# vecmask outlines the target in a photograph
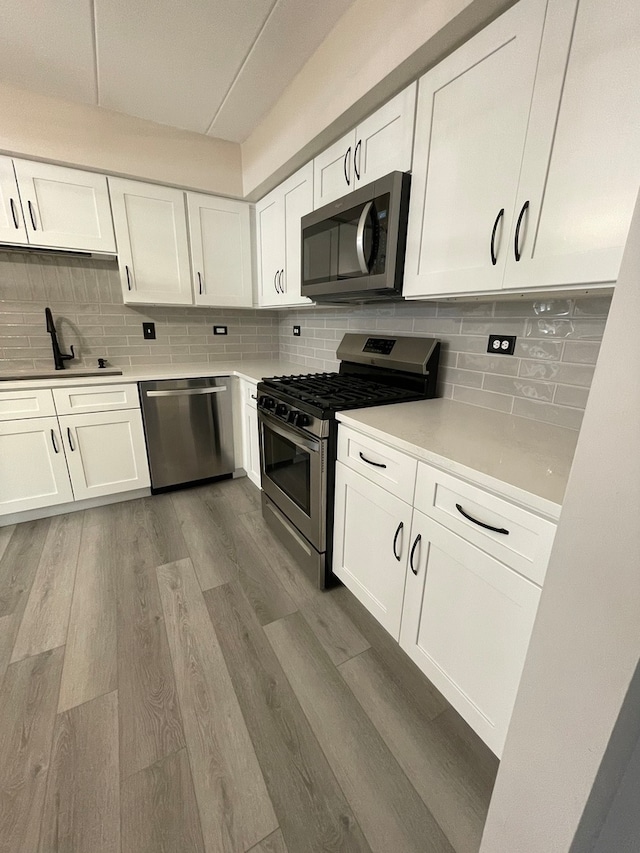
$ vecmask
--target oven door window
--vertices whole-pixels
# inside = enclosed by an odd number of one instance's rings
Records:
[[[307,515],[310,515],[310,494],[311,466],[310,453],[297,445],[294,441],[288,439],[269,429],[268,424],[263,424],[264,454],[264,474],[289,498]]]

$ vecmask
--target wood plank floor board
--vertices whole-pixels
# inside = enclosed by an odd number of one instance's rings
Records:
[[[335,665],[338,665],[361,653],[370,647],[370,643],[361,633],[340,607],[336,605],[332,591],[328,590],[320,593],[307,602],[301,609],[302,614],[320,643]]]
[[[204,845],[189,763],[186,749],[181,749],[125,779],[122,784],[121,808],[122,812],[122,853],[204,853]]]
[[[85,510],[67,640],[58,711],[61,712],[117,689],[117,636],[114,580],[119,568],[116,562],[118,533],[117,520],[118,507],[114,505]]]
[[[185,742],[155,570],[132,567],[122,560],[116,578],[118,675],[120,736],[120,771],[124,778],[154,763],[163,757],[184,747]]]
[[[210,510],[199,496],[200,489],[195,489],[175,492],[170,495],[201,589],[209,589],[232,580],[236,574],[236,566],[230,556],[233,552],[233,544],[227,532],[211,524]]]
[[[223,851],[245,851],[276,829],[278,824],[245,722],[190,559],[159,567],[157,574],[196,796],[198,802],[206,852]]]
[[[118,542],[122,555],[130,565],[138,569],[146,568],[153,569],[160,565],[188,557],[189,554],[170,494],[166,493],[117,504],[114,510],[118,532]]]
[[[264,629],[302,706],[338,780],[372,849],[381,853],[453,853],[453,849],[439,826],[405,775],[373,725],[318,642],[301,614],[297,613],[268,625]]]
[[[249,602],[239,587],[228,584],[205,592],[204,596],[262,770],[283,836],[290,850],[300,853],[319,853],[323,851],[366,851],[370,850],[347,802]]]
[[[0,617],[0,688],[2,685],[3,679],[11,657],[14,643],[18,628],[15,616],[11,615]],[[3,710],[0,709],[0,716]]]
[[[118,734],[117,691],[113,691],[58,715],[56,722],[40,835],[39,853],[51,853],[58,850],[67,853],[120,853],[120,801],[117,739]]]
[[[83,521],[83,512],[77,512],[53,517],[51,522],[20,626],[12,655],[12,662],[65,644],[75,580]]]
[[[0,559],[1,559],[12,535],[15,529],[16,525],[8,525],[0,528]]]
[[[238,514],[244,514],[261,509],[261,503],[260,490],[246,477],[233,478],[219,482],[215,490],[205,487],[202,491],[212,498],[219,496],[224,498],[227,502],[231,502]]]
[[[339,666],[341,674],[458,853],[478,853],[479,846],[498,765],[497,759],[460,718],[456,731],[453,708],[434,718],[432,709],[417,700],[410,692],[401,689],[375,649],[371,649]]]
[[[200,498],[208,508],[210,515],[209,523],[218,530],[220,538],[227,537],[228,545],[227,556],[235,572],[235,577],[250,601],[261,623],[266,624],[296,611],[298,607],[282,586],[271,570],[269,562],[257,545],[253,537],[243,523],[244,516],[238,513],[232,499],[228,499],[227,489],[220,498],[214,499],[205,494]]]
[[[0,712],[2,716],[0,724],[0,853],[34,853],[37,849],[41,815],[44,801],[52,738],[54,727],[63,654],[63,649],[59,648],[23,660],[9,666],[0,691]]]
[[[42,552],[51,520],[49,518],[18,524],[6,545],[0,563],[0,617],[16,613],[21,619]]]
[[[280,830],[277,830],[251,849],[248,853],[288,853],[288,850],[285,844],[284,839]]]

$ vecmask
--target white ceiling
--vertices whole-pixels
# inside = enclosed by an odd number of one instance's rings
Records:
[[[91,104],[172,126],[242,143],[354,0],[149,0],[2,0],[0,15],[0,81],[43,94]]]

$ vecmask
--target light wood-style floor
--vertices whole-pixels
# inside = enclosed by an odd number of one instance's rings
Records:
[[[498,764],[497,760],[344,587],[325,593],[314,589],[262,522],[258,491],[244,478],[0,529],[0,852],[5,853],[170,853],[346,851],[476,853]]]

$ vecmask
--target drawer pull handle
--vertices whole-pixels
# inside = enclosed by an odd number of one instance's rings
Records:
[[[456,504],[456,508],[463,517],[475,524],[481,527],[494,532],[505,535],[509,535],[509,531],[504,528],[497,528],[482,522],[474,518],[465,512],[460,504]]]
[[[403,522],[400,522],[396,531],[393,541],[393,552],[395,557],[397,561],[401,561],[401,551],[399,555],[396,551],[396,546],[398,538],[404,526]]]
[[[362,452],[359,452],[359,457],[365,462],[370,465],[381,468],[385,468],[388,466],[384,463],[380,463],[372,461],[368,459],[364,456]]]
[[[421,534],[418,534],[415,540],[411,549],[410,556],[410,567],[414,575],[418,576],[418,569],[414,565],[414,557],[416,549],[421,540]]]

